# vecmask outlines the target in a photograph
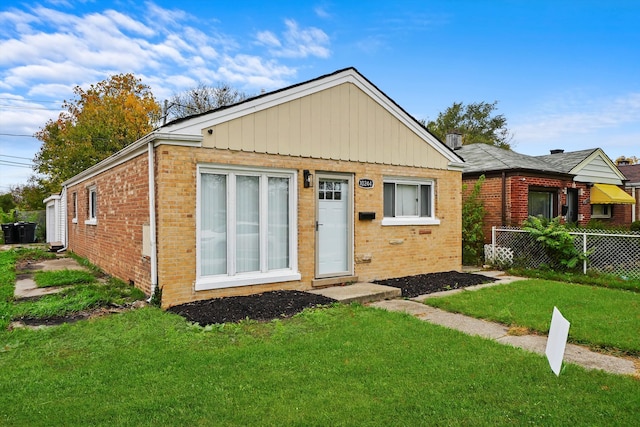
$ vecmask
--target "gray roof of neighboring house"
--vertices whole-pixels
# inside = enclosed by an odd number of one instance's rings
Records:
[[[635,164],[633,165],[619,165],[618,168],[625,176],[627,180],[631,183],[640,183],[640,164]]]
[[[535,157],[549,163],[564,173],[569,173],[583,161],[598,149],[587,149],[585,150],[559,153],[540,156]]]
[[[463,173],[482,173],[494,171],[513,170],[527,170],[560,174],[566,174],[566,172],[556,167],[552,164],[537,157],[521,154],[510,150],[506,150],[492,145],[477,143],[462,146],[454,151],[465,161]]]

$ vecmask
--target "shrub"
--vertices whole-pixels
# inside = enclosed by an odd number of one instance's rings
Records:
[[[587,256],[574,247],[573,237],[561,223],[559,217],[549,220],[542,218],[531,216],[523,224],[523,229],[529,232],[533,236],[537,242],[541,243],[551,262],[550,268],[564,271],[573,270],[577,268],[580,262],[584,260]]]
[[[486,213],[483,203],[479,196],[480,196],[481,187],[485,179],[483,174],[474,185],[473,189],[469,195],[463,200],[462,215],[462,232],[463,254],[463,264],[468,265],[477,265],[481,264],[482,260],[484,245],[483,221]],[[463,185],[463,192],[467,189],[466,185]]]

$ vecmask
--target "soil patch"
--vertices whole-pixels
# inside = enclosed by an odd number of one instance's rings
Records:
[[[121,313],[146,306],[146,302],[142,301],[135,301],[133,303],[121,306],[114,305],[107,307],[98,307],[94,309],[83,311],[62,316],[54,316],[43,318],[23,317],[15,319],[10,326],[11,329],[23,327],[34,328],[45,326],[51,326],[60,325],[66,323],[73,323],[78,321],[96,318],[112,314]]]
[[[448,272],[444,272],[424,274],[376,281],[373,283],[399,288],[402,290],[402,296],[408,298],[413,298],[422,295],[443,291],[468,287],[491,282],[498,280],[480,274],[464,273],[453,271]]]
[[[267,321],[279,318],[286,318],[298,313],[307,308],[330,304],[336,301],[330,298],[301,291],[273,291],[245,296],[229,297],[193,302],[171,307],[167,310],[184,317],[190,321],[204,326],[214,324],[240,321],[246,319],[261,321]]]

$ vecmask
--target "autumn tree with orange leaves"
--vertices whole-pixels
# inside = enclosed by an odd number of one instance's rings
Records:
[[[34,169],[46,177],[39,183],[52,191],[59,191],[61,183],[118,151],[150,132],[159,121],[161,114],[161,109],[149,88],[131,74],[118,74],[89,87],[86,91],[77,85],[74,89],[76,99],[64,102],[62,106],[64,110],[56,120],[50,120],[34,135],[43,143],[34,160]]]

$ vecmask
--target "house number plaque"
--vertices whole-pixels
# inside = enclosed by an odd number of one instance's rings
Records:
[[[360,188],[369,189],[373,188],[374,186],[374,181],[371,179],[366,178],[362,178],[358,180],[358,185]]]

